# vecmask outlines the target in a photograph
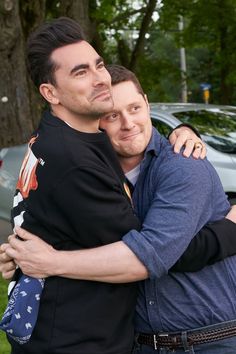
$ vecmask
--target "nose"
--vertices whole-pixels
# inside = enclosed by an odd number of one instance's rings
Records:
[[[98,86],[102,85],[111,86],[111,79],[109,74],[104,70],[95,70],[93,80],[94,86]]]
[[[131,116],[126,113],[127,114],[122,114],[121,123],[121,129],[124,130],[131,130],[134,126],[134,124]]]

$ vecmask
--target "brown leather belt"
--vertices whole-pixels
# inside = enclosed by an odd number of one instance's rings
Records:
[[[200,331],[193,331],[181,332],[186,333],[187,339],[185,345],[183,339],[183,334],[179,333],[167,333],[161,332],[154,334],[150,334],[140,333],[137,337],[137,342],[140,344],[144,344],[152,347],[156,350],[163,348],[168,348],[173,350],[175,349],[182,348],[187,344],[189,346],[211,342],[216,341],[234,336],[236,336],[236,325],[231,326],[227,326],[223,328],[207,329],[203,331],[199,330]]]

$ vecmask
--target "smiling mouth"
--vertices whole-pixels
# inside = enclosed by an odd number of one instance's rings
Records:
[[[140,132],[136,132],[125,136],[120,139],[122,140],[128,140],[133,138],[140,134]]]
[[[111,94],[110,91],[106,90],[106,91],[101,92],[95,96],[92,100],[92,101],[97,100],[106,100],[111,98]]]

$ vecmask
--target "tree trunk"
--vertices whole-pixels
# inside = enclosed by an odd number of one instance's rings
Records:
[[[91,24],[89,16],[89,0],[62,0],[60,4],[60,8],[59,10],[61,15],[70,17],[71,18],[77,21],[81,26],[85,34],[87,40],[90,41],[92,38],[91,28]]]
[[[152,19],[152,16],[155,9],[156,8],[157,0],[149,0],[148,5],[147,3],[145,14],[142,21],[141,27],[139,32],[139,36],[132,54],[129,66],[130,70],[135,71],[137,65],[137,61],[139,56],[143,50],[145,41],[145,36],[148,31],[149,26]]]
[[[29,91],[27,81],[27,76],[25,62],[25,54],[23,34],[19,14],[19,6],[18,1],[10,0],[1,0],[0,5],[0,63],[1,70],[0,71],[0,108],[0,120],[1,124],[0,147],[18,144],[26,141],[33,129],[30,113]]]

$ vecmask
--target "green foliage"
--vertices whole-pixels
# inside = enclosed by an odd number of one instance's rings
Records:
[[[236,30],[236,0],[190,0],[186,1],[172,0],[163,0],[161,5],[157,0],[156,9],[159,15],[159,21],[150,21],[147,33],[149,37],[145,42],[142,52],[138,58],[138,64],[135,70],[151,100],[166,101],[179,101],[181,80],[179,50],[182,43],[186,49],[187,67],[187,81],[190,101],[202,102],[202,93],[199,86],[203,82],[208,82],[212,85],[210,102],[234,104],[236,97],[236,43],[234,39]],[[104,45],[104,56],[107,61],[118,63],[128,66],[136,43],[135,35],[139,34],[140,27],[149,1],[139,1],[140,8],[134,8],[132,1],[127,0],[117,1],[99,0],[96,8],[91,15],[97,22],[97,28]],[[178,28],[179,15],[184,17],[185,28],[181,34]]]
[[[140,59],[137,74],[140,79],[141,83],[151,102],[161,102],[176,101],[180,90],[179,83],[180,79],[179,66],[179,54],[178,50],[175,46],[173,40],[170,35],[161,33],[154,30],[151,34],[143,55]]]
[[[89,17],[91,21],[92,44],[108,63],[116,63],[124,65],[137,73],[144,88],[151,100],[164,101],[179,101],[181,85],[180,59],[179,48],[184,45],[186,50],[187,68],[187,81],[190,101],[202,102],[202,93],[199,86],[203,82],[208,82],[212,85],[210,101],[216,103],[225,103],[234,104],[236,97],[236,41],[234,40],[236,31],[236,0],[180,0],[156,0],[155,10],[159,16],[158,21],[150,20],[145,30],[146,38],[142,46],[142,50],[135,53],[138,37],[144,34],[141,26],[149,5],[154,0],[141,0],[134,2],[130,0],[89,0]],[[45,18],[51,18],[66,15],[72,5],[77,0],[43,0],[40,4],[41,8],[45,7]],[[20,0],[22,21],[25,33],[29,32],[33,22],[38,22],[36,2]],[[180,14],[184,19],[184,32],[179,31],[178,24]],[[134,66],[132,61],[133,57],[137,59]]]
[[[0,319],[6,307],[7,301],[7,285],[9,284],[0,277]],[[5,333],[1,331],[0,332],[0,354],[10,354],[10,347],[6,339]]]
[[[165,0],[160,19],[160,26],[161,30],[168,31],[168,25],[172,28],[177,28],[178,14],[183,14],[185,21],[185,27],[183,35],[183,40],[187,54],[187,61],[189,84],[196,88],[196,79],[198,83],[205,82],[211,82],[213,97],[215,103],[234,103],[236,97],[235,93],[236,77],[236,43],[234,39],[236,28],[235,14],[236,16],[236,4],[234,0],[210,0],[206,2],[205,0],[189,0],[188,2],[172,0]],[[175,30],[175,36],[176,45],[180,46],[180,34]],[[202,53],[203,55],[199,57],[200,61],[200,66],[194,58],[196,54]],[[193,94],[195,90],[191,87]]]

